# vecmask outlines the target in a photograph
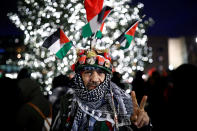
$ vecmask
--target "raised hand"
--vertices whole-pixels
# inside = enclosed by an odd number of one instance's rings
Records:
[[[140,106],[138,105],[135,93],[136,92],[132,91],[131,94],[133,105],[133,111],[134,111],[132,116],[131,117],[131,121],[139,128],[143,127],[144,126],[149,124],[149,120],[150,120],[148,115],[147,112],[146,113],[144,109],[146,104],[147,98],[147,96],[143,96],[143,97],[140,103]]]

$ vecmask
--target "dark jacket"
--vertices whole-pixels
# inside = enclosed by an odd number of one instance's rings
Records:
[[[45,98],[40,89],[40,87],[37,82],[29,78],[27,78],[19,80],[18,85],[22,92],[24,104],[21,107],[17,114],[17,129],[23,131],[21,130],[36,131],[42,131],[43,126],[44,124],[44,120],[38,112],[33,108],[29,105],[28,106],[27,102],[30,102],[37,106],[43,113],[45,116],[49,116],[50,112],[50,105],[49,101]]]

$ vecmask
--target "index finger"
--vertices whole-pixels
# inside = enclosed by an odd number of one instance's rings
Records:
[[[147,100],[148,97],[146,95],[144,96],[143,97],[140,104],[140,109],[143,109],[144,110]]]
[[[131,91],[131,96],[134,108],[135,107],[139,107],[139,105],[138,105],[135,93],[135,91]]]

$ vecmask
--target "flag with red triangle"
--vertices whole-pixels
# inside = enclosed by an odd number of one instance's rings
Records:
[[[56,55],[59,59],[63,59],[64,57],[68,52],[71,48],[72,47],[72,43],[64,33],[62,29],[59,28],[59,29],[47,38],[44,42],[42,46],[46,48]]]
[[[136,30],[137,26],[138,26],[139,20],[135,22],[133,22],[135,23],[128,27],[130,28],[128,29],[117,38],[116,41],[118,41],[121,46],[120,45],[120,49],[125,49],[129,48],[130,45],[132,40],[133,40]]]
[[[102,24],[105,20],[112,10],[112,8],[108,6],[106,6],[98,13],[100,14],[98,14],[91,19],[86,25],[82,27],[82,36],[85,38],[90,36],[97,32],[100,28],[101,28]]]

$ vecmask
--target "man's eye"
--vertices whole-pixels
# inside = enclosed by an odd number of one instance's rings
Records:
[[[91,74],[93,72],[89,71],[86,71],[85,74]]]

